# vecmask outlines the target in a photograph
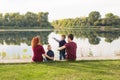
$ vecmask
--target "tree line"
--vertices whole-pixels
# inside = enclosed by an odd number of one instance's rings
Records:
[[[87,26],[85,27],[95,26],[93,27],[98,26],[109,26],[116,27],[120,27],[120,17],[116,15],[112,14],[114,13],[109,13],[105,14],[105,17],[103,18],[101,18],[101,14],[97,11],[93,11],[89,13],[88,17],[84,17],[70,18],[66,19],[58,20],[53,21],[52,24],[55,28],[65,28],[63,27],[67,28],[71,28],[74,27],[72,28],[77,27],[84,27]]]
[[[35,26],[42,28],[52,27],[51,26],[51,25],[48,21],[48,14],[50,13],[46,12],[37,12],[39,13],[28,12],[24,14],[21,14],[18,12],[14,13],[6,13],[4,14],[0,13],[0,27],[37,27]]]

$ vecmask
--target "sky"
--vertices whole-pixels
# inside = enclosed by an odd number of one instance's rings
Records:
[[[70,18],[81,17],[88,16],[88,14],[92,11],[99,11],[101,14],[103,18],[105,14],[108,13],[112,12],[114,14],[120,16],[120,0],[0,0],[0,13],[13,12],[20,12],[22,14],[26,13],[27,11],[36,12],[34,13],[41,12],[49,12],[49,21],[58,20],[56,19]]]

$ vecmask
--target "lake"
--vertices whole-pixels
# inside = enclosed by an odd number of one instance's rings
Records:
[[[54,37],[58,39],[60,39],[60,35],[63,34],[67,35],[66,36],[71,33],[72,35],[73,33],[75,37],[73,41],[77,43],[77,58],[86,57],[107,57],[120,56],[120,30],[108,30],[90,29],[67,29],[61,30],[63,29],[55,30],[42,30],[36,29],[38,30],[32,29],[34,30],[10,30],[12,31],[6,30],[1,30],[0,33],[0,59],[29,59],[31,58],[33,53],[30,44],[31,46],[31,39],[35,36],[39,35],[42,39],[42,43],[44,47],[45,51],[47,49],[47,45],[50,44],[52,46],[52,50],[53,50],[55,54],[55,58],[58,59],[59,59],[59,52],[57,51],[58,47],[58,43],[52,38]],[[67,39],[66,40],[67,42]]]

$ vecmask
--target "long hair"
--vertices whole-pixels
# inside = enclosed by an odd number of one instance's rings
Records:
[[[33,37],[32,42],[31,40],[31,44],[32,48],[33,48],[40,44],[40,37],[36,36],[38,37]]]

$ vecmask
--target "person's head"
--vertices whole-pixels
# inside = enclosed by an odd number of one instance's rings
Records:
[[[64,40],[65,40],[66,36],[65,35],[61,35],[61,39]]]
[[[34,36],[31,42],[31,46],[34,47],[35,47],[40,44],[40,36],[36,36],[35,38]]]
[[[69,34],[68,37],[68,42],[70,42],[74,39],[74,35],[73,34]]]
[[[47,48],[47,50],[51,50],[51,45],[48,45]]]

